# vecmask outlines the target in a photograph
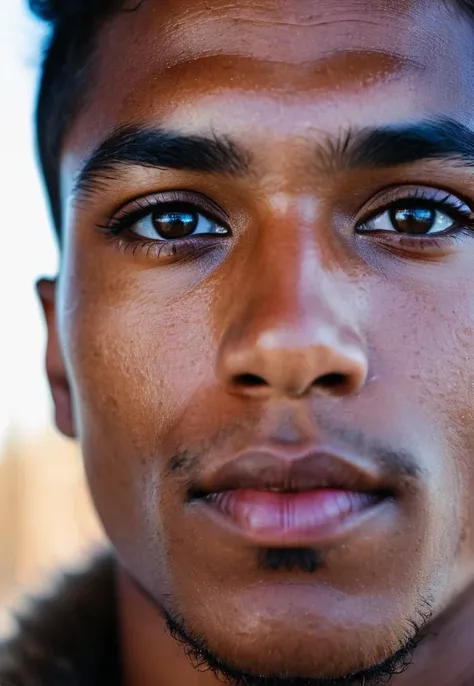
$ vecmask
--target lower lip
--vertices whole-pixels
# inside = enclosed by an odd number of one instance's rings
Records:
[[[248,537],[264,544],[287,544],[318,543],[335,535],[335,533],[353,523],[381,502],[380,496],[365,493],[324,489],[291,493],[284,493],[246,489],[241,489],[209,495],[204,501],[208,509],[235,526]]]

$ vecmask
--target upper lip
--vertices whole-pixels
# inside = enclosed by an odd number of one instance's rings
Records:
[[[392,491],[392,487],[376,465],[367,463],[363,460],[326,451],[316,450],[297,456],[279,453],[272,450],[258,449],[241,453],[218,468],[200,483],[192,493],[192,497],[200,497],[225,491],[243,489],[268,490],[278,490],[284,492],[294,492],[321,489],[334,489],[368,493],[387,494]]]

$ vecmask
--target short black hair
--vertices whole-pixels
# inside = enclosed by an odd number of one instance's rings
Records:
[[[79,108],[90,78],[96,39],[102,22],[119,10],[135,11],[145,0],[29,0],[30,7],[35,14],[52,25],[52,32],[45,52],[36,113],[36,138],[40,165],[49,199],[51,212],[59,241],[61,237],[61,212],[59,178],[59,158],[62,144],[69,125]],[[443,0],[449,5],[474,19],[474,0]]]
[[[36,142],[40,166],[47,192],[52,216],[58,239],[61,240],[61,211],[59,177],[59,159],[61,147],[69,126],[79,107],[90,77],[96,40],[102,22],[122,6],[124,0],[29,0],[30,7],[37,16],[51,24],[51,34],[47,42],[42,65],[42,71],[36,110]]]

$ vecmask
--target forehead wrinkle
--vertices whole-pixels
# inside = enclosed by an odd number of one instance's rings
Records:
[[[173,41],[168,41],[182,46],[178,48],[174,47],[166,54],[166,62],[161,71],[195,62],[203,58],[235,58],[250,59],[256,64],[274,64],[297,65],[301,67],[310,66],[317,69],[319,65],[351,54],[366,55],[367,58],[381,56],[398,64],[399,69],[407,69],[421,71],[425,71],[428,65],[414,54],[411,55],[398,50],[396,46],[387,46],[382,49],[365,45],[363,41],[356,45],[352,49],[331,47],[326,49],[319,49],[317,58],[313,59],[311,55],[312,50],[305,49],[298,53],[293,49],[277,51],[261,47],[260,56],[253,54],[237,43],[228,42],[224,51],[221,45],[215,46],[211,44],[201,45],[197,41],[190,46],[189,42],[181,41],[179,36],[173,36]],[[365,28],[373,26],[375,22],[365,21],[358,21]],[[245,28],[240,27],[239,31],[244,32]],[[353,26],[355,22],[350,22]]]
[[[204,55],[231,54],[237,56],[265,57],[270,61],[304,63],[340,47],[349,41],[359,50],[383,48],[398,58],[423,61],[423,54],[437,50],[438,27],[442,16],[448,17],[447,9],[434,5],[432,0],[418,1],[409,0],[386,0],[379,10],[366,0],[352,0],[344,2],[279,2],[271,5],[257,4],[250,9],[237,2],[213,2],[206,0],[201,3],[175,0],[167,2],[146,3],[140,12],[132,15],[117,14],[103,33],[105,48],[111,52],[126,41],[132,27],[140,33],[143,44],[150,44],[150,53],[155,52],[161,63],[171,66],[187,58],[191,60]],[[412,39],[406,40],[408,28]]]
[[[242,3],[237,0],[227,2],[224,6],[221,0],[203,0],[199,3],[193,0],[192,4],[187,1],[165,1],[162,5],[163,11],[177,23],[175,24],[194,22],[204,23],[219,20],[224,11],[227,19],[237,22],[253,24],[265,24],[271,26],[285,26],[301,28],[310,28],[323,27],[342,22],[357,22],[361,15],[369,11],[369,3],[365,0],[338,0],[337,4],[330,0],[321,0],[317,2],[305,0],[281,0],[277,3],[253,3],[250,10]],[[403,17],[421,15],[431,0],[422,1],[418,0],[385,0],[385,2],[370,5],[370,20],[365,21],[371,25],[386,23],[387,19],[395,21]],[[176,18],[172,15],[174,10],[181,12]],[[420,9],[420,4],[425,5]]]
[[[439,39],[440,11],[421,13],[419,5],[407,0],[391,0],[384,3],[383,10],[377,11],[361,0],[343,3],[346,9],[323,3],[298,3],[298,7],[309,7],[312,14],[318,14],[317,22],[312,21],[310,26],[290,26],[280,18],[286,8],[290,8],[290,19],[295,14],[292,3],[279,3],[275,9],[271,6],[272,21],[277,21],[266,29],[261,23],[252,30],[248,10],[228,3],[206,1],[196,8],[196,3],[178,2],[146,2],[137,13],[119,13],[102,28],[96,73],[97,97],[103,98],[104,91],[123,100],[128,94],[119,92],[127,86],[129,92],[144,79],[148,79],[147,87],[153,86],[153,80],[164,76],[169,68],[182,66],[206,57],[245,57],[257,64],[313,65],[314,69],[338,57],[357,52],[391,60],[393,68],[398,61],[397,71],[410,70],[424,71],[439,54]],[[130,58],[130,36],[141,36],[137,50],[142,56],[139,70]],[[258,22],[268,18],[269,10],[257,5],[251,11]],[[248,21],[249,31],[244,30],[236,17],[243,17]],[[121,73],[120,82],[111,81],[111,75]],[[333,21],[337,28],[334,32],[326,30]],[[235,79],[238,71],[237,67],[229,76]],[[435,23],[432,13],[438,15]],[[442,16],[448,16],[445,8]],[[92,94],[88,101],[95,100]]]
[[[167,61],[166,65],[161,65],[157,68],[155,73],[158,78],[174,71],[184,71],[188,68],[196,66],[196,72],[203,68],[201,63],[208,60],[213,63],[217,61],[239,64],[249,64],[262,68],[285,64],[290,70],[294,68],[311,72],[313,76],[337,67],[341,63],[345,61],[349,64],[351,59],[355,58],[360,63],[364,62],[372,63],[370,68],[378,72],[392,70],[394,74],[402,75],[408,71],[425,73],[429,65],[421,61],[393,49],[338,48],[320,52],[317,59],[309,59],[305,61],[291,61],[281,58],[275,54],[263,57],[247,56],[236,50],[217,51],[205,50],[190,54],[180,54]],[[237,69],[232,76],[232,82],[238,81],[239,73]]]
[[[350,50],[333,50],[323,55],[320,59],[297,65],[287,63],[283,79],[281,70],[275,71],[275,63],[265,59],[252,59],[230,55],[203,55],[189,60],[187,56],[164,68],[160,66],[153,74],[146,74],[130,86],[129,92],[123,95],[121,111],[133,113],[136,106],[140,107],[142,121],[145,112],[148,117],[157,121],[164,120],[191,104],[192,112],[187,113],[195,120],[199,100],[206,101],[206,97],[227,93],[247,93],[252,96],[262,98],[263,93],[280,95],[296,101],[304,92],[305,98],[321,93],[325,95],[335,91],[333,80],[337,80],[338,91],[358,91],[362,88],[375,87],[379,84],[399,82],[405,80],[412,82],[417,78],[424,77],[427,67],[418,62],[391,52]],[[150,88],[151,83],[159,84],[161,97],[169,89],[174,94],[173,99],[167,98],[165,107],[162,98],[157,100],[155,88]],[[232,82],[224,78],[232,65]],[[204,72],[209,76],[203,81],[199,82],[199,75]],[[130,113],[119,124],[128,125]],[[249,69],[252,75],[249,81]]]

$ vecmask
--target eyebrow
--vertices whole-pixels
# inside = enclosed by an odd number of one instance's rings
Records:
[[[243,176],[250,172],[252,156],[228,136],[216,135],[189,135],[163,129],[127,125],[116,130],[95,149],[78,174],[73,194],[86,194],[95,190],[102,181],[112,179],[121,166],[138,166],[159,169],[171,169],[194,172]],[[474,132],[461,123],[449,118],[438,118],[414,123],[350,130],[335,138],[328,138],[315,146],[315,156],[319,166],[323,166],[324,170],[338,168],[350,170],[368,168],[386,168],[428,160],[451,160],[468,167],[474,167]]]
[[[74,194],[86,194],[94,190],[102,180],[110,180],[121,166],[138,166],[157,169],[173,169],[192,172],[205,172],[213,174],[219,173],[234,176],[241,176],[248,172],[250,163],[248,154],[226,136],[219,135],[188,135],[159,128],[152,128],[136,126],[128,126],[117,129],[95,149],[78,174],[74,189]]]
[[[339,161],[342,165],[351,169],[364,168],[388,168],[428,160],[452,160],[468,167],[474,167],[474,132],[461,123],[449,118],[439,118],[412,123],[375,128],[362,129],[354,133],[350,132],[338,142]]]

